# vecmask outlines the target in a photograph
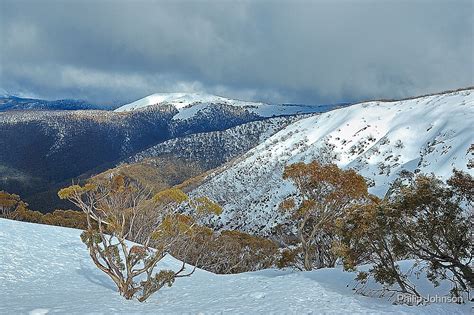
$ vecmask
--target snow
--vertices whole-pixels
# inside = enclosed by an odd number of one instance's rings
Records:
[[[445,180],[452,174],[453,167],[474,174],[473,169],[467,169],[468,160],[474,159],[474,152],[468,152],[473,143],[474,93],[471,89],[461,91],[392,102],[367,102],[338,109],[297,121],[288,126],[245,154],[235,162],[222,171],[211,174],[203,185],[194,190],[192,194],[209,196],[223,206],[224,211],[218,223],[225,228],[238,228],[248,232],[265,234],[282,219],[277,207],[285,198],[295,192],[295,187],[281,178],[285,165],[301,161],[308,162],[320,158],[332,161],[342,168],[353,168],[376,185],[370,188],[370,192],[382,197],[390,184],[402,170],[413,171],[417,170],[423,173],[433,173]]]
[[[317,106],[305,105],[273,105],[260,102],[253,102],[237,100],[209,94],[201,93],[156,93],[131,103],[122,106],[115,110],[115,112],[124,112],[145,109],[150,106],[173,105],[179,112],[172,118],[183,120],[190,119],[200,112],[205,111],[214,105],[224,105],[238,107],[251,113],[253,113],[261,117],[268,117],[299,114],[324,112],[336,106],[326,105]]]
[[[348,286],[355,274],[343,272],[339,269],[329,269],[307,272],[284,271],[272,269],[234,275],[217,275],[198,269],[192,277],[178,279],[172,287],[161,290],[144,303],[134,300],[128,301],[119,296],[112,281],[95,267],[89,257],[86,249],[79,239],[79,230],[13,221],[0,219],[0,314],[38,314],[61,313],[73,314],[102,313],[108,314],[113,313],[195,313],[212,314],[217,313],[246,314],[291,313],[299,314],[320,313],[338,314],[350,312],[364,314],[368,313],[431,314],[469,314],[469,305],[445,304],[431,304],[424,306],[393,305],[387,300],[357,295]],[[167,257],[161,266],[168,268],[178,268],[179,262],[171,257]]]
[[[123,106],[115,110],[116,112],[129,111],[145,108],[152,105],[169,104],[179,109],[198,103],[203,103],[226,104],[237,106],[247,106],[251,105],[256,106],[264,103],[247,102],[243,101],[230,99],[214,95],[202,93],[155,93],[131,103]]]

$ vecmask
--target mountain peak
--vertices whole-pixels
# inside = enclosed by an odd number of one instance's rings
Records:
[[[183,93],[176,92],[172,93],[156,93],[148,96],[128,104],[124,105],[114,111],[120,112],[127,111],[131,111],[153,105],[168,104],[175,106],[177,110],[196,103],[216,103],[240,106],[247,105],[253,105],[262,104],[231,99],[206,93]]]

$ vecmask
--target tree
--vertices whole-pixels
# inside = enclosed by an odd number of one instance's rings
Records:
[[[399,260],[406,258],[405,254],[399,248],[394,245],[394,239],[393,235],[397,233],[398,217],[392,213],[385,202],[376,198],[372,198],[370,203],[363,205],[358,205],[348,208],[341,217],[336,220],[336,224],[337,232],[340,238],[335,246],[337,254],[342,258],[345,270],[356,270],[358,265],[371,263],[371,266],[368,272],[359,272],[357,280],[365,285],[370,276],[383,285],[382,293],[386,291],[393,291],[420,296],[415,287],[409,280],[408,275],[410,271],[403,273],[398,264]]]
[[[281,205],[281,209],[290,214],[290,220],[295,225],[303,254],[303,264],[306,271],[314,268],[331,267],[335,264],[337,257],[331,248],[336,237],[334,221],[341,216],[347,208],[359,204],[366,204],[369,198],[367,185],[363,177],[352,170],[341,170],[334,164],[320,164],[317,160],[308,164],[298,163],[287,166],[284,171],[283,178],[291,181],[297,187],[297,195],[284,201]]]
[[[457,297],[474,287],[474,274],[472,268],[473,255],[472,246],[472,233],[474,190],[474,181],[471,175],[455,170],[453,175],[445,184],[433,175],[419,175],[405,174],[394,182],[383,200],[373,199],[371,204],[352,206],[336,222],[340,241],[336,248],[344,263],[345,269],[355,269],[358,264],[371,262],[372,266],[368,273],[360,273],[358,279],[364,282],[368,276],[373,276],[376,281],[385,285],[384,290],[398,291],[407,294],[421,296],[414,285],[410,283],[407,272],[402,272],[399,267],[397,261],[405,259],[416,259],[415,265],[423,266],[430,281],[437,285],[441,279],[449,279],[453,284],[452,295]]]
[[[82,211],[64,210],[56,210],[52,213],[42,214],[41,212],[28,209],[28,204],[21,200],[19,196],[14,194],[10,194],[0,190],[0,217],[27,222],[69,227],[81,229],[87,229],[86,215]]]
[[[205,245],[205,255],[197,262],[199,267],[206,270],[221,274],[239,273],[244,272],[260,270],[274,266],[279,255],[277,244],[271,240],[247,234],[243,232],[237,231],[224,230],[217,233],[208,234],[204,239],[197,239],[197,241]]]
[[[455,170],[450,179],[445,184],[433,175],[419,175],[412,184],[402,188],[400,192],[394,199],[390,206],[392,215],[398,217],[396,229],[398,233],[394,234],[395,246],[409,257],[414,257],[429,262],[428,274],[431,280],[437,285],[437,279],[451,279],[453,284],[452,294],[457,297],[463,292],[467,292],[474,287],[474,273],[472,267],[474,255],[472,247],[474,196],[474,178],[469,174]]]
[[[88,183],[83,186],[75,185],[60,190],[58,194],[60,198],[70,200],[86,214],[88,229],[82,233],[81,239],[88,247],[90,256],[96,266],[110,277],[116,285],[121,295],[127,299],[131,299],[135,296],[142,302],[165,285],[171,286],[177,278],[190,276],[194,272],[195,267],[190,270],[186,269],[186,260],[182,260],[182,266],[178,271],[168,270],[155,271],[156,265],[170,252],[180,252],[182,257],[186,258],[186,252],[191,250],[191,245],[185,240],[196,236],[200,230],[195,218],[179,212],[179,206],[186,203],[195,207],[196,216],[204,216],[210,213],[219,214],[220,208],[206,198],[202,198],[196,201],[191,200],[181,191],[173,188],[159,193],[152,197],[150,191],[142,186],[137,182],[119,175],[92,183]],[[128,240],[136,241],[141,244],[132,244]]]
[[[17,207],[24,203],[21,201],[19,196],[14,194],[10,194],[4,191],[0,191],[0,217],[7,218],[12,218],[13,211],[14,212],[17,208]]]
[[[44,224],[74,228],[78,229],[85,230],[87,229],[87,222],[86,215],[82,211],[70,210],[63,210],[57,209],[50,213],[47,213],[43,215],[42,214],[41,223]]]

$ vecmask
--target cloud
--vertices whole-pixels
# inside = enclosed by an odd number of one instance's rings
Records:
[[[244,99],[274,102],[320,103],[358,100],[377,97],[391,98],[420,94],[473,85],[474,62],[472,1],[320,1],[160,1],[61,1],[5,0],[0,3],[0,88],[12,92],[30,93],[47,98],[73,97],[108,103],[129,101],[154,92],[202,91]]]

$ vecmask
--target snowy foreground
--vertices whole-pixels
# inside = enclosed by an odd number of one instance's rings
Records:
[[[165,288],[154,295],[146,302],[128,301],[119,296],[111,280],[92,265],[86,249],[79,239],[79,230],[18,222],[0,219],[0,314],[93,313],[214,313],[236,313],[247,314],[264,313],[293,314],[348,313],[365,313],[470,314],[470,305],[436,304],[416,307],[393,305],[386,300],[355,295],[351,289],[354,274],[345,273],[338,269],[331,269],[308,272],[301,272],[270,270],[232,275],[218,275],[199,270],[190,278],[178,279],[172,288]],[[177,268],[178,262],[170,257],[163,265],[169,268]]]

